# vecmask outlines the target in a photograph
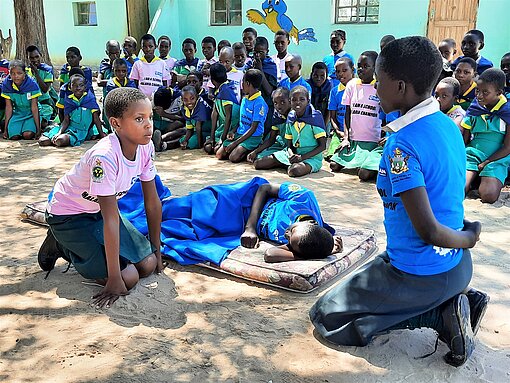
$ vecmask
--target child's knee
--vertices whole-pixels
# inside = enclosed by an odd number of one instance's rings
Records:
[[[342,166],[337,163],[332,161],[330,164],[330,167],[331,171],[336,172],[338,172],[342,170],[343,168],[343,166]]]
[[[220,160],[225,160],[227,158],[224,146],[221,146],[216,153],[216,158]]]
[[[487,203],[492,204],[496,202],[499,198],[501,190],[501,189],[492,186],[488,186],[481,184],[478,191],[479,191],[480,198],[483,203]]]
[[[358,176],[361,181],[369,181],[375,179],[376,177],[377,172],[371,170],[365,169],[359,169]]]
[[[214,154],[214,150],[211,144],[210,145],[209,143],[204,145],[204,151],[208,154]]]
[[[288,175],[291,177],[300,177],[310,173],[312,169],[309,165],[300,163],[301,164],[294,164],[290,166],[289,167],[287,171]]]
[[[138,271],[140,278],[144,278],[150,275],[155,271],[157,264],[157,260],[155,254],[151,254],[136,264],[135,265],[135,266]]]
[[[34,139],[35,137],[35,133],[30,131],[26,131],[22,133],[22,135],[23,139],[28,140]]]
[[[38,141],[39,146],[49,146],[51,145],[51,141],[48,137],[44,136],[42,136]]]
[[[138,282],[139,280],[139,273],[134,265],[130,264],[129,264],[121,271],[121,275],[124,282],[128,290],[132,289]]]
[[[229,156],[229,160],[233,163],[237,163],[242,162],[245,156],[246,152],[246,151],[243,147],[239,146],[233,150]]]

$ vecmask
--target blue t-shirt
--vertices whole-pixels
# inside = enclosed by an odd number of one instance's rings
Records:
[[[463,226],[464,211],[463,206],[466,171],[465,148],[456,124],[442,112],[438,111],[417,119],[388,136],[381,160],[377,182],[377,189],[383,201],[384,211],[384,222],[387,238],[387,251],[392,265],[398,269],[411,274],[420,275],[432,275],[448,271],[459,263],[463,253],[463,249],[452,249],[442,248],[425,243],[416,232],[400,198],[400,193],[419,187],[425,186],[433,213],[438,222],[455,230],[461,230]]]
[[[250,128],[253,122],[259,122],[257,129],[253,134],[252,137],[262,136],[264,132],[264,123],[266,119],[268,111],[268,107],[262,96],[260,91],[249,97],[245,97],[242,99],[240,111],[240,124],[236,132],[241,135],[247,132]]]
[[[309,98],[311,98],[312,90],[312,89],[309,83],[301,76],[294,82],[291,82],[290,78],[286,78],[281,81],[278,85],[278,87],[283,87],[288,89],[291,90],[295,87],[299,85],[300,85],[304,87],[308,90],[309,94]]]
[[[342,98],[345,90],[345,86],[339,82],[337,86],[333,86],[330,95],[329,99],[328,110],[337,112],[336,116],[336,120],[340,131],[344,132],[344,121],[346,109],[346,106],[342,104]]]
[[[260,237],[283,244],[285,244],[289,241],[283,236],[288,227],[296,222],[313,219],[321,226],[325,226],[320,211],[318,203],[312,191],[301,186],[290,182],[281,184],[277,198],[269,199],[266,203],[257,224],[257,232]]]
[[[323,61],[328,67],[328,77],[332,80],[333,86],[337,86],[340,82],[336,77],[335,68],[334,66],[338,59],[345,57],[349,58],[352,62],[354,66],[354,74],[356,74],[356,69],[357,63],[352,55],[342,50],[341,52],[335,55],[332,53],[324,58]]]

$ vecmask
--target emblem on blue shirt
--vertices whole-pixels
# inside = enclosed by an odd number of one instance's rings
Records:
[[[289,190],[293,192],[299,191],[301,188],[301,186],[296,184],[292,184],[288,186],[288,190]]]
[[[404,156],[404,154],[397,146],[393,152],[393,157],[389,156],[388,156],[390,161],[391,167],[391,173],[396,174],[401,174],[407,172],[409,169],[407,164],[410,156],[408,155]]]
[[[260,117],[261,116],[264,116],[265,114],[265,110],[264,106],[262,106],[259,112]]]
[[[98,159],[96,159],[95,164],[95,165],[92,169],[92,181],[95,182],[101,182],[104,177],[104,172],[101,161]]]

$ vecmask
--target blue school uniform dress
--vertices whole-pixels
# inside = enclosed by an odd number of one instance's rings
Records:
[[[193,134],[188,141],[187,149],[199,149],[196,127],[197,122],[201,121],[201,128],[202,142],[204,142],[211,132],[211,108],[202,98],[198,97],[194,108],[191,110],[184,105],[182,109],[182,114],[186,122],[185,126],[187,130],[192,130]],[[180,140],[181,144],[185,139],[184,135]]]
[[[64,103],[64,115],[69,117],[69,127],[62,133],[70,136],[70,146],[79,146],[86,140],[88,140],[99,134],[93,120],[93,113],[100,110],[94,94],[86,91],[80,99],[76,98],[73,93],[65,98]],[[48,132],[44,133],[45,136],[51,139],[59,133],[61,126],[55,126]]]
[[[321,336],[336,344],[356,346],[363,346],[369,343],[373,336],[402,322],[432,310],[461,292],[467,287],[472,275],[472,265],[469,250],[441,248],[424,242],[415,230],[402,202],[400,194],[419,187],[425,188],[433,213],[438,222],[454,230],[461,230],[463,226],[464,210],[465,158],[463,141],[454,122],[439,110],[439,104],[432,97],[415,106],[401,117],[386,126],[392,131],[387,141],[380,164],[377,186],[384,208],[384,224],[387,237],[387,250],[365,266],[358,272],[320,298],[310,311],[310,318]],[[433,146],[429,138],[434,137]]]
[[[309,94],[309,98],[311,99],[312,93],[312,89],[309,83],[301,76],[295,81],[293,83],[288,77],[282,80],[278,85],[278,87],[283,87],[288,89],[291,90],[295,87],[299,85],[304,87],[308,90]]]
[[[7,127],[8,131],[8,137],[20,136],[25,132],[32,132],[36,133],[37,130],[31,108],[32,99],[36,99],[41,96],[41,92],[37,84],[37,82],[27,75],[22,83],[19,87],[13,82],[11,77],[9,76],[2,82],[2,97],[11,101],[13,107],[13,111]],[[38,102],[39,116],[39,121],[41,121],[40,112],[41,108]]]
[[[70,78],[69,73],[72,68],[69,64],[64,64],[61,69],[60,73],[59,78],[58,77],[59,82],[63,84],[68,82]],[[80,69],[84,72],[85,78],[87,81],[87,85],[91,90],[92,88],[92,72],[91,68],[84,66],[80,66]]]
[[[266,120],[268,112],[268,106],[262,96],[260,90],[250,97],[246,96],[242,99],[240,110],[240,124],[235,135],[234,140],[236,140],[244,134],[249,131],[253,122],[258,122],[256,131],[247,139],[239,145],[250,151],[258,147],[262,141],[262,138],[264,134],[264,124]],[[234,141],[226,140],[222,144],[226,147]]]
[[[293,223],[314,220],[320,227],[325,227],[334,235],[334,230],[324,223],[318,203],[312,191],[300,185],[289,182],[284,182],[280,187],[277,198],[271,198],[265,204],[260,217],[257,223],[257,234],[262,238],[282,244],[287,244],[288,242],[284,235],[285,232]]]
[[[287,119],[285,135],[285,140],[291,140],[297,154],[302,155],[311,151],[317,147],[319,138],[326,137],[324,120],[321,113],[313,108],[311,105],[308,105],[303,116],[298,117],[293,109],[289,114]],[[322,166],[323,155],[322,152],[302,162],[311,166],[311,172],[318,172]],[[287,148],[273,154],[274,158],[284,165],[290,166],[289,155]]]
[[[335,64],[340,58],[345,57],[350,59],[356,68],[356,62],[351,54],[347,53],[347,52],[343,50],[337,54],[332,53],[324,58],[323,61],[328,67],[328,75],[332,82],[333,87],[337,86],[340,81],[336,77],[335,68]],[[355,75],[357,70],[354,70]]]
[[[227,116],[225,107],[229,105],[231,106],[230,126],[230,131],[235,132],[239,125],[240,111],[240,107],[237,95],[236,86],[233,81],[227,81],[219,86],[214,95],[214,107],[218,115],[217,124],[214,135],[215,142],[221,141],[225,126],[225,121]]]
[[[477,66],[477,71],[476,71],[478,75],[482,74],[484,71],[494,66],[492,62],[489,60],[480,55],[478,59],[476,60]],[[459,56],[451,63],[450,68],[451,68],[453,72],[456,68],[460,60],[466,56]]]
[[[342,104],[342,99],[346,86],[339,82],[337,86],[333,86],[330,93],[328,106],[328,110],[332,111],[336,111],[336,122],[341,132],[345,131],[344,130],[344,119],[346,110],[346,106]],[[338,148],[340,147],[342,139],[338,135],[333,132],[332,138],[328,149],[325,156],[329,157],[333,156]]]

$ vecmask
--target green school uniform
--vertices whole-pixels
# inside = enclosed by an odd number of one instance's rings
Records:
[[[304,122],[297,121],[293,123],[286,123],[286,128],[284,138],[288,140],[292,140],[293,145],[296,149],[296,153],[301,155],[309,152],[316,148],[318,144],[318,139],[322,137],[326,137],[326,131],[320,127],[311,125]],[[323,155],[322,152],[304,161],[303,162],[311,166],[313,172],[318,172],[322,166]],[[291,165],[287,151],[286,149],[273,153],[274,158],[285,165]]]
[[[56,93],[51,84],[53,83],[54,79],[53,73],[48,70],[48,66],[38,67],[38,73],[41,78],[45,83],[49,83],[50,86],[47,92],[41,94],[41,96],[37,99],[41,106],[40,111],[41,119],[48,121],[50,121],[52,117],[56,111],[55,103],[51,95]],[[36,81],[35,76],[32,72],[31,68],[27,66],[27,74]]]
[[[227,100],[215,99],[214,103],[218,116],[217,127],[215,131],[215,141],[219,142],[224,131],[226,117],[226,113],[225,108],[228,104],[232,106],[231,118],[231,122],[230,124],[231,130],[236,130],[239,125],[240,111],[240,105]]]
[[[475,91],[477,87],[477,83],[473,81],[469,88],[465,91],[463,95],[460,95],[457,103],[456,104],[461,106],[463,110],[467,110],[476,96]]]
[[[198,140],[198,136],[195,128],[198,121],[200,120],[193,118],[195,116],[201,118],[202,125],[201,127],[202,141],[205,142],[206,138],[210,135],[211,131],[210,108],[208,111],[204,108],[207,108],[205,101],[203,101],[200,97],[195,106],[195,109],[191,110],[184,106],[183,109],[184,115],[186,119],[186,130],[193,130],[193,134],[188,141],[187,149],[199,149]],[[185,139],[184,135],[180,140],[181,144]],[[195,110],[198,108],[202,109],[195,113]]]
[[[371,160],[372,157],[371,152],[379,147],[377,142],[357,141],[351,141],[350,147],[346,147],[332,156],[331,161],[336,163],[348,169],[362,168],[370,170],[378,170],[378,166],[371,165],[372,161]]]
[[[287,149],[286,148],[285,134],[286,128],[286,122],[284,119],[283,122],[279,124],[271,126],[271,131],[277,131],[278,133],[275,143],[268,148],[259,153],[257,157],[259,159],[273,154],[279,151]]]
[[[471,131],[473,138],[469,143],[466,148],[467,170],[478,172],[478,165],[484,161],[503,146],[506,133],[506,123],[495,115],[492,119],[486,119],[487,115],[479,116],[466,116],[461,124],[462,127]],[[487,164],[479,174],[482,177],[491,177],[496,178],[504,184],[510,164],[510,155]],[[508,100],[501,94],[500,100],[490,112],[498,111]]]

